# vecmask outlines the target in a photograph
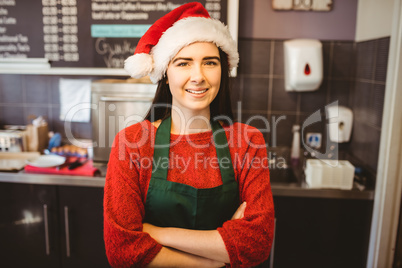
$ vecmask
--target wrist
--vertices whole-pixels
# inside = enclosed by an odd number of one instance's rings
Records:
[[[158,239],[158,242],[164,246],[169,247],[173,246],[172,245],[169,241],[170,237],[172,237],[171,232],[174,231],[175,228],[169,227],[158,227],[157,235]],[[173,236],[174,238],[174,235]]]
[[[160,244],[164,245],[163,242],[163,232],[164,234],[163,230],[166,228],[161,227],[157,227],[155,226],[152,232],[152,237]]]

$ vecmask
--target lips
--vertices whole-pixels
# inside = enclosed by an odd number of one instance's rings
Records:
[[[186,93],[187,92],[194,94],[202,94],[208,91],[210,89],[208,88],[204,89],[191,89],[193,90],[189,89],[186,89]]]

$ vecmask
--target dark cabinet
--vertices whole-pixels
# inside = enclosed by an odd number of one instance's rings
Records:
[[[0,256],[3,267],[33,267],[50,268],[110,267],[106,259],[103,237],[103,188],[68,186],[59,186],[13,183],[0,183]],[[366,267],[366,264],[373,200],[336,199],[274,196],[276,224],[273,253],[269,260],[259,267],[290,268],[288,267],[328,268],[349,267],[353,268]],[[272,257],[274,266],[269,265]]]
[[[49,186],[22,184],[0,183],[0,251],[2,266],[7,267],[55,267],[59,266],[59,255],[54,253],[59,252],[58,233],[57,196],[55,187]]]
[[[333,199],[319,198],[274,197],[276,218],[275,246],[274,251],[274,263],[273,267],[278,268],[298,267],[319,268],[324,267],[329,268],[348,267],[353,268],[366,267],[366,263],[370,231],[371,220],[373,201],[367,200]]]
[[[80,268],[95,267],[110,267],[106,258],[103,237],[103,188],[73,187],[64,186],[59,188],[59,218],[62,219],[61,225],[62,227],[62,245],[61,250],[62,254],[62,267]]]
[[[102,212],[103,188],[39,185],[12,183],[0,183],[0,238],[0,256],[4,267],[83,267],[109,267],[106,257],[103,240],[103,217]]]

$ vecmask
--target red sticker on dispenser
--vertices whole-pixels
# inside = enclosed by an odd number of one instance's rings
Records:
[[[305,67],[304,71],[305,75],[309,75],[311,72],[309,64],[307,63],[305,66]]]

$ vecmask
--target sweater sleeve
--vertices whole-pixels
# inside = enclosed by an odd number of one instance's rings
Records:
[[[264,261],[268,258],[272,244],[274,228],[274,206],[269,177],[268,161],[264,138],[260,132],[254,131],[247,142],[245,152],[240,153],[243,157],[234,163],[234,168],[238,170],[238,179],[241,202],[246,201],[247,205],[243,219],[226,221],[218,230],[221,235],[229,254],[230,262],[230,267],[250,267],[255,266]]]
[[[126,135],[121,132],[116,136],[109,160],[104,191],[104,238],[107,256],[110,264],[114,267],[145,267],[156,255],[163,247],[146,233],[142,231],[142,222],[144,215],[144,207],[139,180],[139,169],[130,158],[133,152],[138,152],[132,143],[127,142]]]

